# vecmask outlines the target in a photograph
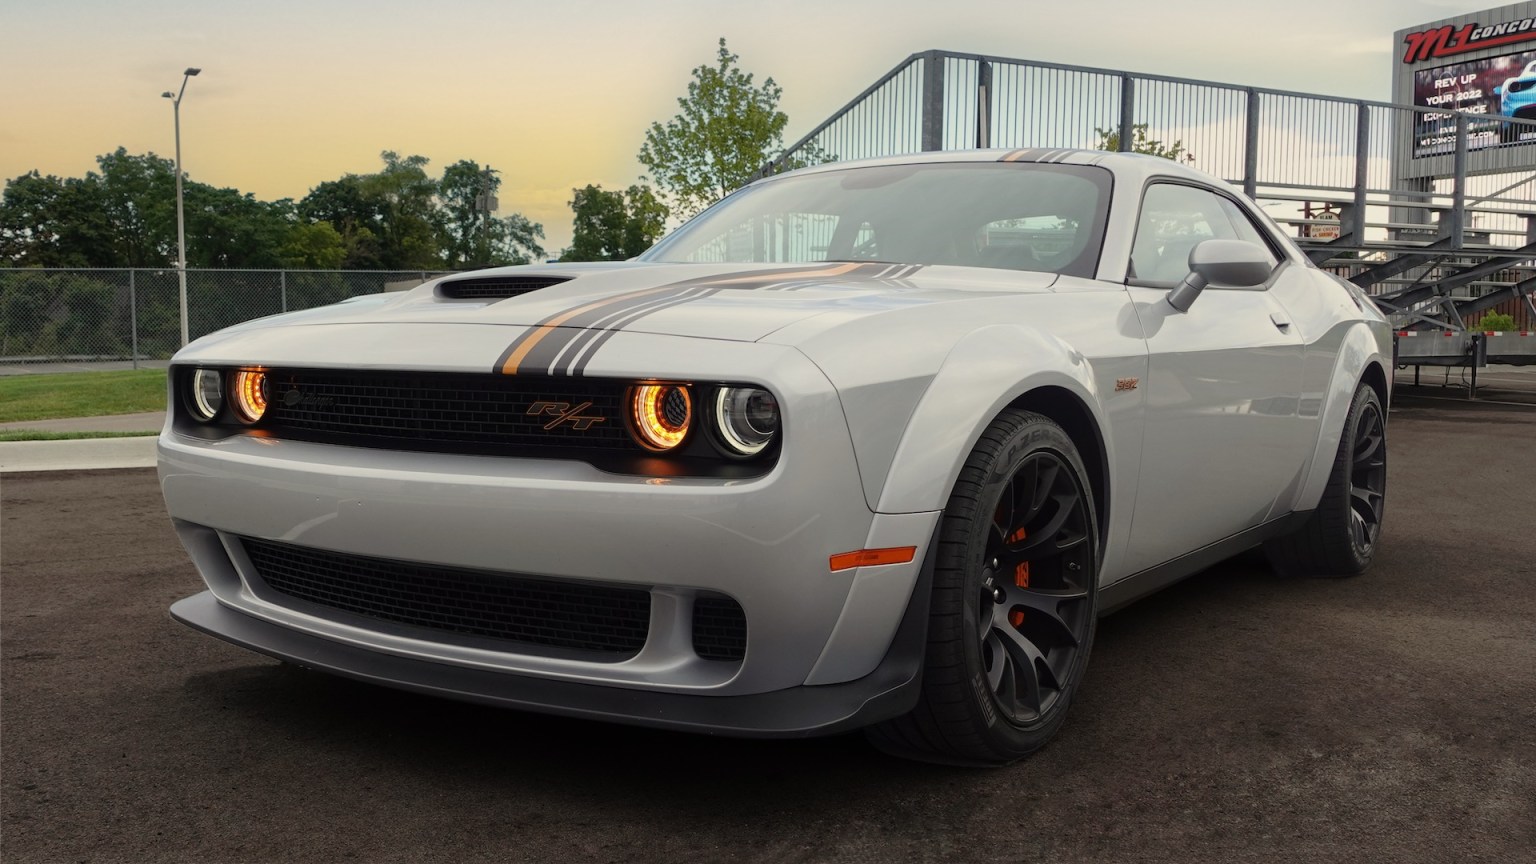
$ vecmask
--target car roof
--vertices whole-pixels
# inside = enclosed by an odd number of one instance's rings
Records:
[[[831,162],[794,171],[787,174],[804,175],[851,168],[940,163],[974,163],[997,162],[1100,166],[1110,170],[1121,180],[1140,181],[1154,176],[1183,178],[1223,188],[1226,183],[1220,179],[1172,160],[1144,154],[1069,148],[1022,148],[937,151],[867,159]]]

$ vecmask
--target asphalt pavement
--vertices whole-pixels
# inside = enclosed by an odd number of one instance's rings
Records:
[[[0,477],[0,846],[5,862],[550,861],[850,861],[1326,861],[1371,862],[1530,861],[1536,845],[1536,506],[1536,409],[1404,398],[1393,407],[1387,523],[1377,562],[1366,576],[1345,580],[1280,580],[1253,554],[1226,563],[1103,620],[1084,688],[1060,737],[1033,758],[1004,770],[962,770],[912,764],[880,755],[856,735],[797,742],[738,741],[558,719],[430,699],[295,670],[188,630],[168,619],[166,606],[202,587],[167,524],[152,470],[10,474]]]

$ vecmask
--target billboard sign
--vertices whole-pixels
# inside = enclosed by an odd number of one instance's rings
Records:
[[[1405,52],[1401,61],[1407,65],[1435,59],[1447,58],[1471,52],[1529,41],[1536,41],[1536,16],[1484,26],[1476,23],[1467,24],[1459,28],[1447,24],[1408,34],[1404,38]]]
[[[1486,115],[1469,121],[1468,150],[1477,150],[1501,146],[1536,143],[1536,127],[1519,127],[1504,122],[1503,117],[1536,120],[1536,50],[1470,61],[1413,72],[1413,104],[1418,107]],[[1456,118],[1454,114],[1431,111],[1415,114],[1413,153],[1415,157],[1455,152]]]

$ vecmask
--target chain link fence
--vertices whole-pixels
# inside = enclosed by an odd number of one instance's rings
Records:
[[[180,347],[179,282],[176,269],[0,269],[0,363],[30,363],[115,360],[166,360]],[[237,323],[282,312],[318,307],[357,296],[413,287],[442,273],[427,271],[187,270],[189,332],[192,339]]]

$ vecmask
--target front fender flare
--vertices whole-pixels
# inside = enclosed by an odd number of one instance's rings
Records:
[[[917,405],[900,440],[875,510],[882,513],[920,513],[943,509],[964,462],[988,424],[1012,402],[1032,390],[1049,385],[1069,391],[1084,404],[1101,430],[1106,428],[1090,361],[1070,346],[1047,333],[1021,326],[1000,324],[983,327],[964,336],[948,354]],[[1105,438],[1106,451],[1113,445]]]

